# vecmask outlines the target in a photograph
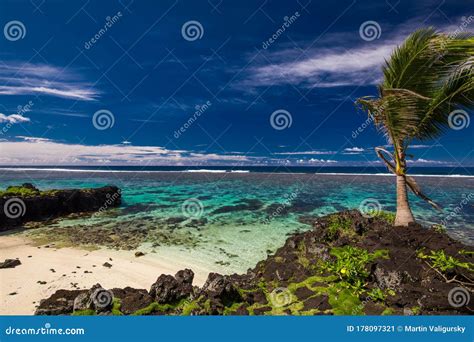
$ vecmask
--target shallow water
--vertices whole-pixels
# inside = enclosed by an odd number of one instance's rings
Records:
[[[89,227],[91,233],[96,229],[119,231],[129,229],[135,234],[141,229],[159,231],[159,237],[144,243],[139,249],[155,253],[156,257],[170,259],[179,258],[215,271],[226,273],[244,271],[282,245],[290,233],[311,228],[298,220],[303,216],[319,216],[346,209],[360,208],[362,202],[377,205],[383,210],[395,211],[395,191],[394,178],[390,176],[251,173],[186,173],[182,172],[146,173],[137,172],[113,173],[38,171],[2,171],[0,177],[1,187],[30,181],[41,189],[94,187],[113,184],[122,188],[123,206],[87,218],[65,219],[50,227],[41,228],[35,231],[53,229],[60,227],[71,229],[80,225]],[[425,192],[445,209],[443,213],[436,212],[423,202],[412,196],[413,210],[417,219],[427,224],[438,223],[452,212],[457,212],[449,222],[447,228],[450,235],[469,244],[474,244],[474,178],[432,177],[420,177],[416,180]]]

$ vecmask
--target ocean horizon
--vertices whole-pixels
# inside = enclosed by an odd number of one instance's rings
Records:
[[[368,166],[282,166],[278,165],[274,166],[253,166],[231,165],[197,165],[169,166],[165,165],[161,166],[140,166],[118,165],[64,165],[59,166],[41,165],[0,165],[0,171],[44,171],[67,172],[169,172],[224,173],[291,173],[341,175],[370,175],[393,176],[393,174],[389,173],[386,167]],[[474,177],[474,167],[468,166],[458,166],[454,167],[444,166],[435,167],[431,166],[417,166],[408,168],[412,176],[433,176],[456,177]]]

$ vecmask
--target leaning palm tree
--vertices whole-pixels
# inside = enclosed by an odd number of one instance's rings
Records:
[[[437,137],[450,125],[451,113],[455,110],[465,110],[473,107],[474,101],[474,37],[469,34],[461,34],[454,37],[439,33],[430,28],[419,30],[410,35],[402,45],[396,48],[383,68],[384,79],[378,87],[378,97],[367,96],[358,99],[357,103],[373,120],[376,126],[386,137],[389,143],[393,148],[393,152],[379,146],[375,151],[391,172],[396,175],[397,207],[395,226],[406,226],[415,221],[408,200],[407,188],[439,210],[438,205],[422,193],[413,178],[407,175],[407,151],[413,140],[423,141]]]

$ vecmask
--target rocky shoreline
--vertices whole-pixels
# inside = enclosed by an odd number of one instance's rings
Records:
[[[18,227],[28,222],[48,221],[63,216],[71,214],[102,211],[110,208],[119,206],[121,202],[121,193],[119,188],[115,186],[105,186],[100,188],[55,190],[41,191],[31,184],[27,183],[20,186],[10,186],[4,191],[0,191],[0,209],[0,231],[3,231]]]
[[[305,217],[305,222],[312,225],[312,230],[291,236],[281,248],[244,274],[222,275],[211,272],[203,287],[193,286],[194,273],[188,269],[181,270],[173,276],[162,274],[149,289],[120,288],[104,289],[99,283],[88,290],[58,290],[50,297],[41,301],[36,311],[37,315],[309,315],[379,315],[386,314],[409,315],[427,314],[440,315],[473,314],[474,304],[471,298],[474,288],[474,249],[452,239],[439,227],[426,228],[419,225],[412,225],[406,228],[392,226],[393,216],[385,212],[373,218],[365,218],[357,211],[348,211],[319,218]]]

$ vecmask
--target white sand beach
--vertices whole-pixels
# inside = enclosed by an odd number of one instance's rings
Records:
[[[160,258],[150,255],[135,258],[134,251],[120,251],[105,249],[90,251],[70,248],[38,247],[33,245],[25,237],[11,236],[0,236],[0,261],[19,258],[22,264],[14,268],[0,269],[0,315],[32,315],[40,300],[48,297],[59,289],[86,289],[97,283],[106,288],[123,287],[127,286],[148,289],[161,273],[174,274],[180,269],[191,268],[195,272],[194,285],[201,285],[205,282],[209,271],[200,267],[190,267],[188,260],[181,262],[172,258]],[[109,268],[103,266],[107,262],[113,266]]]

